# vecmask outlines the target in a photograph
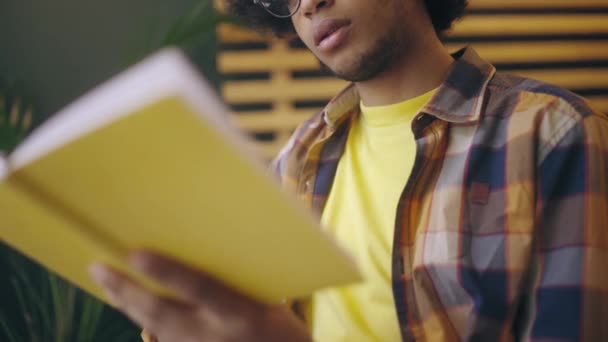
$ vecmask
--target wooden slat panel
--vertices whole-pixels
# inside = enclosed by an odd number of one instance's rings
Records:
[[[477,43],[471,44],[481,56],[493,63],[501,64],[516,63],[560,62],[602,60],[608,61],[608,42],[604,41],[541,41],[539,42],[497,42]],[[448,44],[448,49],[453,52],[459,47],[465,46],[462,44]]]
[[[246,29],[240,26],[228,24],[221,24],[217,29],[217,33],[220,41],[224,43],[232,43],[255,42],[264,42],[270,39],[270,37],[264,37],[260,34],[256,32]]]
[[[307,119],[317,111],[313,109],[302,109],[298,110],[291,110],[277,114],[270,111],[242,114],[235,114],[231,115],[231,120],[240,127],[252,131],[263,131],[272,128],[279,130],[292,130],[300,123]]]
[[[495,42],[470,44],[477,50],[480,55],[494,63],[513,63],[556,62],[602,60],[608,61],[608,42],[600,41],[592,41],[588,42],[582,41],[550,41],[548,42]],[[313,70],[318,68],[319,64],[313,55],[307,50],[280,51],[266,50],[224,52],[218,59],[218,67],[220,71],[225,73],[236,72],[257,72],[273,70]],[[454,51],[463,46],[463,44],[447,44],[449,51]]]
[[[227,101],[231,103],[241,103],[262,102],[306,100],[315,100],[327,98],[341,90],[346,84],[344,81],[331,78],[319,78],[317,79],[312,79],[294,80],[287,86],[270,81],[250,81],[224,82],[222,93]]]
[[[514,73],[527,77],[540,80],[566,88],[570,89],[599,88],[608,89],[608,68],[591,68],[587,69],[561,69],[553,70],[549,69],[545,70],[528,70]]]
[[[271,142],[264,142],[252,141],[252,144],[257,151],[267,160],[269,161],[276,156],[282,147],[288,140],[278,140]]]
[[[313,100],[327,98],[341,90],[346,85],[344,81],[324,77],[322,78],[293,80],[288,87],[271,81],[228,81],[224,83],[223,93],[227,101],[233,103],[270,102],[280,100]],[[608,89],[608,68],[591,68],[585,69],[529,70],[516,72],[523,76],[537,79],[563,87],[571,89],[594,88],[601,88]]]
[[[604,96],[597,96],[587,97],[587,99],[591,102],[593,106],[602,112],[608,114],[608,95]]]
[[[606,14],[536,14],[532,15],[472,15],[463,20],[456,23],[450,36],[518,36],[541,35],[570,34],[604,34],[608,33],[608,22]]]
[[[496,64],[517,66],[518,74],[552,83],[566,88],[591,90],[596,95],[588,99],[600,110],[608,113],[608,67],[604,67],[608,59],[608,39],[602,39],[608,32],[608,0],[471,0],[469,9],[473,12],[455,25],[450,42],[459,42],[473,37],[473,46],[481,56]],[[222,25],[219,29],[220,40],[226,44],[257,43],[269,43],[270,49],[257,48],[249,51],[225,51],[218,59],[219,70],[223,73],[230,73],[234,80],[224,82],[223,94],[230,104],[271,103],[272,109],[231,115],[231,120],[248,132],[259,133],[272,132],[277,138],[270,142],[253,142],[254,146],[268,158],[274,156],[285,142],[293,129],[317,110],[313,108],[295,109],[295,102],[308,100],[324,102],[345,86],[346,82],[326,77],[292,78],[292,71],[312,71],[318,69],[318,62],[309,52],[302,49],[289,49],[285,43],[234,26]],[[258,72],[268,73],[268,80],[238,80],[238,75]],[[529,68],[551,62],[551,69],[520,69]],[[452,52],[464,45],[459,43],[450,43],[446,46]],[[559,42],[554,36],[563,37]],[[534,41],[530,41],[529,36],[534,36]]]
[[[276,70],[307,70],[316,69],[320,66],[314,56],[307,50],[278,51],[268,50],[261,50],[259,51],[244,51],[224,52],[218,59],[218,69],[222,72],[250,72]]]
[[[510,9],[514,8],[521,9],[519,8],[532,9],[552,9],[556,8],[561,9],[566,8],[566,9],[589,8],[608,8],[608,1],[604,0],[470,0],[469,8],[474,10],[479,9]]]
[[[459,21],[455,24],[450,36],[518,36],[541,35],[570,34],[608,34],[608,25],[607,14],[548,14],[470,15],[465,20]],[[218,30],[220,40],[227,43],[259,41],[264,41],[263,36],[233,25],[222,25]]]
[[[608,8],[608,2],[605,0],[507,0],[470,0],[468,8],[471,10],[481,10],[490,9],[494,10],[503,9],[567,9],[590,8]],[[216,8],[221,10],[223,9],[224,1],[220,0],[214,1]]]

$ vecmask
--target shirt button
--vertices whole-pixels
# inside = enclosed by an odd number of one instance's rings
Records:
[[[307,179],[304,184],[306,186],[304,187],[306,191],[310,191],[311,187],[311,180],[309,179]]]

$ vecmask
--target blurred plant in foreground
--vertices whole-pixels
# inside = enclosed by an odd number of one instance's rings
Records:
[[[139,340],[139,329],[121,314],[15,251],[3,243],[0,238],[0,323],[0,341],[13,342],[31,341],[36,342],[118,342]],[[201,63],[204,69],[213,70],[215,57],[215,29],[218,24],[224,22],[234,22],[232,18],[216,13],[211,0],[198,0],[192,8],[174,22],[159,42],[147,49],[136,54],[140,58],[162,47],[172,45],[188,50],[209,44],[212,48],[204,49]],[[34,107],[24,96],[25,92],[0,80],[0,155],[8,155],[38,123],[36,119],[48,117],[47,113],[35,113]]]

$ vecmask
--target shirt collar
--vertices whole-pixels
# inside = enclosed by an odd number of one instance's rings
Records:
[[[435,94],[421,110],[421,111],[446,121],[457,123],[473,122],[478,120],[481,113],[485,91],[490,80],[497,71],[494,66],[480,57],[472,47],[466,47],[453,54],[455,61],[445,81],[440,86]],[[333,130],[346,119],[359,110],[359,103],[360,99],[355,84],[351,83],[330,101],[324,110],[324,120]]]

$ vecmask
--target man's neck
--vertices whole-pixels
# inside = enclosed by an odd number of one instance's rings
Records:
[[[393,104],[414,98],[436,88],[445,80],[454,60],[441,43],[437,37],[433,36],[422,39],[408,47],[408,52],[402,61],[371,80],[356,83],[362,102],[368,106],[376,106]]]

